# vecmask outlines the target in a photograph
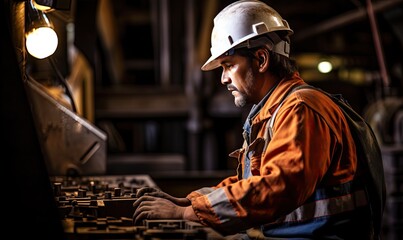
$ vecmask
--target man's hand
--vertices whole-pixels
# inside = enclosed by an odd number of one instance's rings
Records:
[[[156,188],[148,187],[144,187],[137,190],[136,197],[139,198],[143,196],[150,196],[162,198],[166,199],[179,206],[185,207],[186,206],[190,206],[191,202],[186,198],[177,198],[170,195]]]
[[[133,204],[135,211],[133,215],[133,221],[134,225],[141,225],[141,221],[145,219],[183,219],[183,217],[186,207],[182,207],[177,205],[171,201],[164,198],[147,195],[143,195],[136,200]],[[168,196],[173,197],[167,194]]]

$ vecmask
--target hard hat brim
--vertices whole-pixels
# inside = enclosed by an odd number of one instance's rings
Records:
[[[216,59],[220,56],[211,56],[204,64],[201,68],[201,70],[205,71],[209,71],[219,67],[220,65],[218,60]]]

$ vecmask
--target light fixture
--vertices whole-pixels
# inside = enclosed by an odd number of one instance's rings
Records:
[[[32,0],[32,2],[35,8],[41,11],[46,12],[53,10],[51,6],[44,5],[43,6],[41,2],[38,3],[38,1]]]
[[[323,60],[318,63],[317,67],[319,71],[319,72],[324,73],[329,73],[331,70],[332,72],[333,66],[331,62],[326,60]]]
[[[26,6],[26,46],[27,50],[32,56],[36,58],[41,59],[45,58],[51,55],[56,51],[58,44],[58,37],[56,33],[53,28],[53,25],[44,12],[37,9],[34,5],[34,0],[28,0]]]
[[[34,0],[35,6],[41,6],[36,8],[40,9],[43,8],[47,9],[58,10],[70,10],[71,2],[71,0]]]

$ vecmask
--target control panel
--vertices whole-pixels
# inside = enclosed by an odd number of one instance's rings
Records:
[[[157,187],[156,185],[148,175],[135,175],[113,176],[95,176],[67,177],[57,176],[51,177],[54,195],[59,214],[67,239],[75,240],[96,239],[118,239],[147,240],[168,239],[172,240],[187,239],[191,240],[224,239],[220,234],[198,223],[189,221],[169,219],[157,220],[145,220],[142,225],[137,226],[132,223],[132,216],[134,212],[133,204],[136,199],[136,190],[142,187]]]

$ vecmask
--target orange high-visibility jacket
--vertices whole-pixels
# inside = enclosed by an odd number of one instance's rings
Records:
[[[251,227],[262,226],[263,231],[270,235],[270,228],[276,229],[279,225],[286,229],[298,223],[310,223],[333,216],[340,216],[347,212],[352,213],[357,209],[368,204],[363,188],[356,187],[353,180],[357,174],[357,161],[355,145],[347,123],[340,109],[326,96],[318,91],[310,89],[297,91],[289,95],[284,101],[275,118],[272,139],[267,139],[267,126],[268,122],[283,96],[294,86],[306,84],[296,72],[292,79],[283,79],[272,92],[260,111],[251,121],[250,141],[245,141],[243,147],[229,155],[237,158],[239,163],[237,175],[224,179],[219,185],[199,189],[190,193],[187,198],[191,200],[192,206],[200,221],[204,224],[226,234],[236,233]],[[301,232],[294,230],[296,236],[314,231],[322,226],[316,225],[307,225],[306,229]],[[280,231],[279,236],[288,236],[286,233]],[[250,169],[250,172],[245,174],[244,169]]]

